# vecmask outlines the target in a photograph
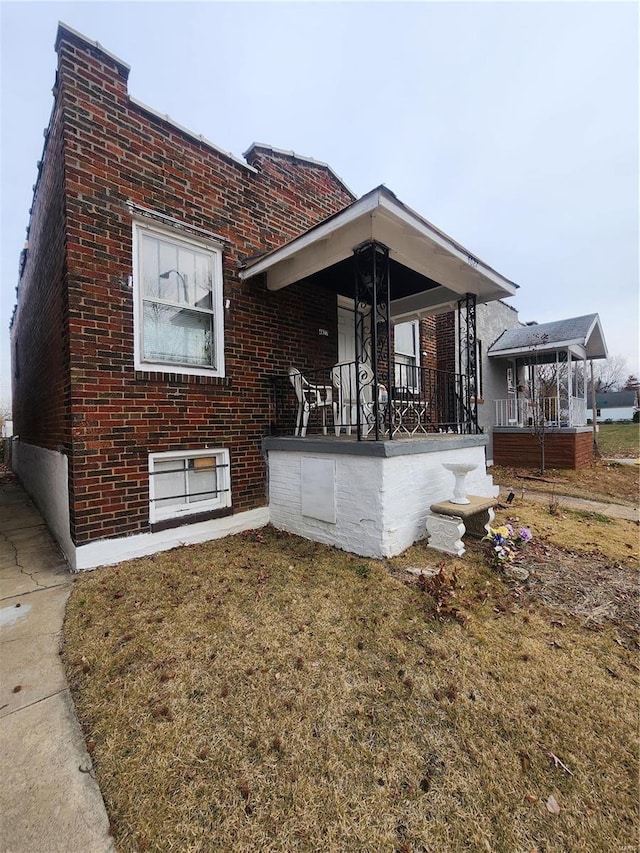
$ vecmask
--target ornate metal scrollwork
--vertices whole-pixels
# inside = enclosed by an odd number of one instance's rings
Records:
[[[459,411],[457,419],[463,426],[465,432],[478,432],[477,399],[477,354],[476,331],[476,295],[468,293],[458,301],[458,371],[460,378],[460,387],[458,393],[458,403]]]
[[[355,264],[355,319],[356,363],[370,366],[372,376],[370,378],[371,389],[365,392],[372,405],[366,417],[373,422],[366,427],[375,430],[375,439],[379,440],[381,432],[388,431],[391,438],[389,407],[382,403],[384,395],[380,393],[381,386],[388,387],[392,375],[391,344],[389,253],[387,247],[375,242],[364,244],[354,250]],[[358,419],[358,439],[362,437],[362,423]],[[355,372],[359,383],[361,371]]]

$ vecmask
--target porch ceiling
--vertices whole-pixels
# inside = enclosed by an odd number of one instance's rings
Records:
[[[505,278],[403,204],[386,187],[378,187],[348,207],[278,249],[247,263],[240,273],[242,280],[266,273],[268,289],[275,291],[297,282],[313,281],[346,296],[352,296],[354,278],[352,262],[354,248],[364,243],[375,241],[388,247],[391,261],[391,314],[397,321],[450,310],[465,293],[473,293],[480,303],[513,296],[518,286]]]

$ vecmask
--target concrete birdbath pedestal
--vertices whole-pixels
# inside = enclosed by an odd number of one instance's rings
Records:
[[[479,464],[469,463],[443,463],[443,467],[453,473],[455,477],[454,493],[449,502],[460,505],[465,505],[470,503],[466,494],[465,483],[466,475],[471,471],[477,468]]]
[[[466,532],[475,537],[482,538],[489,532],[490,525],[494,518],[493,505],[497,502],[495,498],[489,498],[471,495],[467,497],[465,486],[465,476],[479,465],[471,463],[442,463],[444,467],[455,475],[455,484],[453,498],[431,505],[425,526],[429,537],[428,547],[460,557],[466,552],[462,540]]]

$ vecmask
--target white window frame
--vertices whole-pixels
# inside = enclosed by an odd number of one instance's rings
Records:
[[[148,457],[149,475],[149,519],[151,524],[163,521],[200,514],[231,507],[231,483],[229,450],[225,448],[206,449],[193,450],[191,451],[175,451],[150,453]],[[218,496],[214,499],[197,501],[190,503],[186,501],[182,504],[172,504],[164,507],[156,505],[155,474],[155,463],[159,461],[172,461],[181,462],[204,457],[216,457],[216,465],[222,466],[217,474],[218,478]]]
[[[133,241],[132,264],[134,331],[134,366],[135,370],[189,375],[225,377],[224,347],[223,277],[222,270],[222,245],[213,241],[186,234],[180,230],[161,225],[155,222],[133,219]],[[144,358],[143,341],[143,292],[141,270],[141,244],[143,235],[149,235],[176,245],[207,253],[212,256],[212,305],[215,366],[188,365],[177,362],[162,362]]]
[[[394,334],[394,361],[396,366],[401,365],[407,368],[414,368],[413,376],[416,381],[413,385],[406,385],[408,389],[414,392],[419,390],[417,384],[421,364],[420,355],[420,334],[419,321],[406,321],[397,325],[411,326],[412,330],[413,346],[413,352],[402,351],[398,346],[396,337]],[[399,371],[408,379],[410,375],[410,369],[405,371]],[[400,384],[396,382],[397,376],[394,376],[394,384]],[[397,360],[398,356],[407,361]]]

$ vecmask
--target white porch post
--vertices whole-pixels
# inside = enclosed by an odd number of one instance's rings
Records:
[[[573,427],[573,421],[572,402],[574,387],[573,378],[574,380],[573,363],[571,350],[567,347],[567,361],[568,365],[567,376],[567,393],[568,415],[568,427]]]
[[[561,425],[560,424],[560,369],[559,352],[560,351],[556,350],[556,418],[555,418],[557,426]]]

